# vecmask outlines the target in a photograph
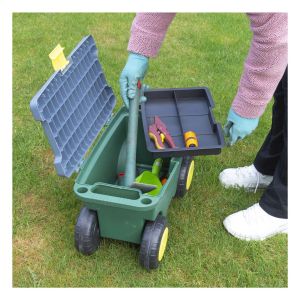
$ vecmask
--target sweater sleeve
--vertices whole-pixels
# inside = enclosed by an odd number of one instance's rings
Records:
[[[248,14],[250,21],[253,36],[249,52],[244,64],[244,69],[240,81],[238,90],[232,104],[232,107],[236,113],[243,117],[250,118],[255,118],[262,115],[268,103],[271,99],[278,84],[284,73],[288,60],[288,18],[286,13],[256,13],[254,14]]]
[[[157,55],[166,34],[168,28],[170,24],[175,16],[175,13],[138,13],[135,18],[132,24],[131,30],[131,34],[127,50],[136,53],[149,57],[154,57]]]

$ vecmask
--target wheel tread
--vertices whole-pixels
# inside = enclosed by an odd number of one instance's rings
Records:
[[[97,211],[89,210],[87,207],[83,207],[80,212],[75,227],[75,246],[77,250],[81,253],[85,255],[91,255],[96,251],[100,244],[100,231],[98,222]]]
[[[167,222],[164,216],[159,215],[154,221],[147,221],[144,231],[141,245],[139,258],[140,264],[148,270],[158,268],[159,264],[158,257],[158,253],[162,236],[165,228],[167,227]]]

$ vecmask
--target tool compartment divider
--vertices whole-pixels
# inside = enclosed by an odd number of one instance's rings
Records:
[[[154,158],[161,157],[192,156],[201,155],[212,155],[219,154],[224,146],[224,139],[221,126],[218,126],[214,118],[212,108],[215,106],[210,93],[207,87],[197,87],[193,88],[158,89],[146,90],[145,94],[147,101],[141,105],[142,118],[143,122],[143,127],[148,151],[151,152]],[[176,145],[176,148],[171,148],[165,143],[165,149],[156,149],[155,145],[148,135],[148,128],[154,121],[154,116],[158,116],[165,124]],[[184,133],[192,130],[196,134],[198,142],[198,147],[187,148],[185,144]]]
[[[174,89],[173,93],[175,105],[178,117],[179,122],[182,135],[184,134],[184,132],[182,122],[181,117],[178,106],[178,102],[176,94],[176,92]]]

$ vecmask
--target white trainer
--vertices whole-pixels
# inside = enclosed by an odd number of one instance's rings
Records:
[[[288,233],[288,219],[277,218],[270,215],[263,210],[258,203],[257,203],[245,210],[239,211],[226,217],[223,222],[224,226],[229,233],[235,237],[245,241],[255,240],[257,241],[265,239],[280,233]]]
[[[222,171],[219,175],[219,179],[222,185],[226,188],[244,188],[251,191],[252,190],[256,191],[259,188],[265,188],[273,181],[273,176],[264,175],[257,171],[253,164],[252,165],[243,167],[235,168],[229,168]]]

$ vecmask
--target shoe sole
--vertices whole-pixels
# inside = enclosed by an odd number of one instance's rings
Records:
[[[223,223],[224,226],[228,233],[229,233],[233,236],[241,240],[248,241],[262,241],[266,239],[274,236],[278,234],[288,234],[288,228],[289,227],[285,226],[283,228],[276,232],[264,237],[255,237],[251,238],[243,236],[240,235],[234,232],[230,232],[227,228],[225,224]]]
[[[253,193],[257,191],[261,191],[265,190],[268,186],[260,186],[256,188],[254,187],[243,187],[231,185],[226,185],[222,184],[222,186],[226,189],[235,189],[240,190],[242,189],[246,191],[247,192]]]

